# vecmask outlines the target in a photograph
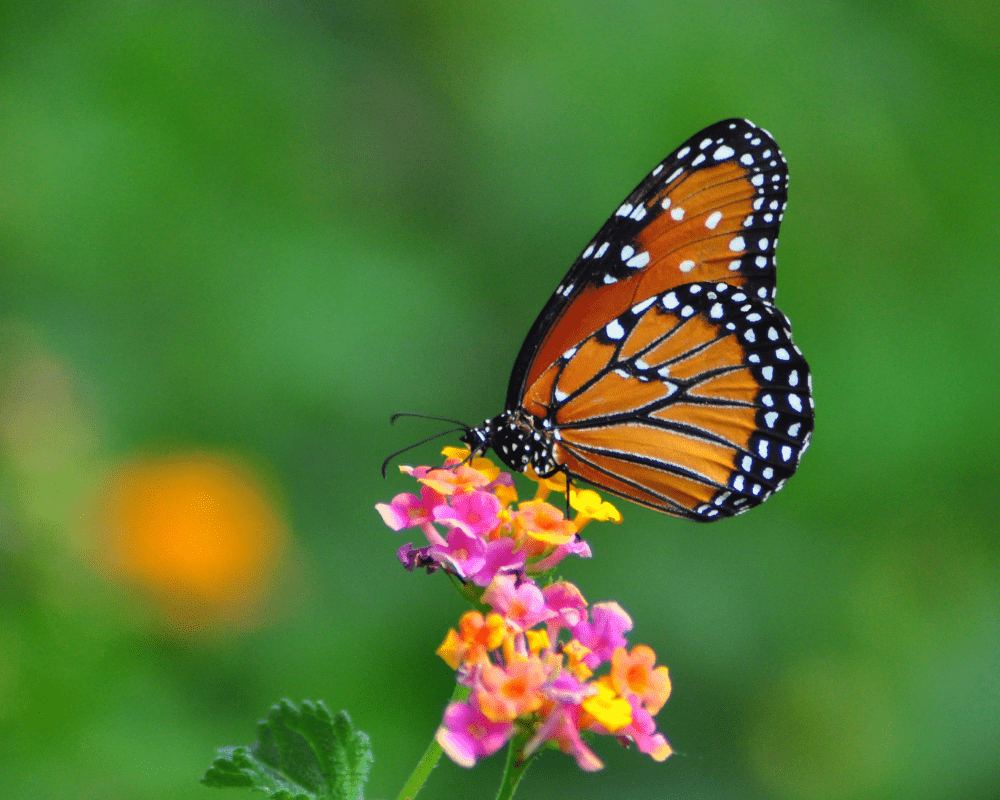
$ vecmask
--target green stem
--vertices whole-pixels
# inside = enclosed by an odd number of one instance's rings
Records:
[[[398,795],[397,800],[412,800],[420,790],[437,764],[443,751],[436,738],[432,738],[431,742],[406,783]],[[450,702],[461,701],[467,699],[470,689],[457,683]]]
[[[521,734],[512,739],[508,748],[507,760],[502,782],[495,800],[510,800],[527,769],[537,756],[539,751],[537,751],[522,762],[517,761],[519,755],[530,737],[526,734]]]

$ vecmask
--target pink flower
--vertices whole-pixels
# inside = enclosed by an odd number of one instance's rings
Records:
[[[592,554],[589,544],[581,538],[575,538],[558,546],[552,553],[529,565],[528,572],[540,574],[552,569],[568,555],[576,555],[583,558],[590,558]]]
[[[651,756],[654,760],[662,762],[673,753],[672,749],[663,735],[656,732],[656,725],[651,715],[641,704],[637,696],[633,696],[628,699],[632,709],[632,720],[630,725],[615,732],[617,736],[630,739],[635,742],[638,750],[643,753]]]
[[[455,763],[468,768],[474,766],[478,758],[487,757],[498,751],[511,737],[513,726],[510,722],[494,722],[485,717],[477,707],[465,703],[455,702],[449,705],[445,712],[442,726],[438,730],[435,737],[442,748]]]
[[[591,772],[603,769],[603,763],[581,740],[578,727],[579,708],[575,706],[557,706],[525,746],[523,754],[527,757],[548,741],[554,741],[562,752],[573,756],[582,770]]]
[[[593,685],[583,682],[567,671],[561,671],[557,677],[547,684],[544,691],[547,697],[554,701],[568,705],[579,705],[587,698],[597,693],[597,689]]]
[[[572,629],[576,639],[592,652],[583,659],[589,668],[595,669],[603,662],[611,660],[615,650],[626,645],[624,634],[632,629],[633,623],[628,614],[615,602],[594,604],[591,613],[593,623],[584,620]]]
[[[442,503],[433,508],[433,517],[435,521],[452,527],[459,527],[471,536],[485,537],[500,525],[499,513],[501,509],[501,503],[495,496],[487,492],[476,490],[453,496],[450,506]]]
[[[434,507],[446,501],[444,496],[427,486],[421,486],[421,497],[407,493],[403,493],[394,497],[390,504],[382,503],[375,505],[387,526],[396,531],[412,527],[421,526],[431,520]]]
[[[489,585],[497,575],[520,572],[524,570],[526,557],[524,551],[517,548],[514,540],[509,537],[503,537],[486,542],[484,563],[482,568],[471,579],[476,586],[485,587]]]
[[[456,527],[449,531],[445,546],[437,545],[430,549],[430,555],[440,563],[450,566],[460,578],[465,579],[481,570],[485,562],[484,556],[486,549],[485,542],[477,536],[467,533],[464,529]]]
[[[543,591],[546,603],[551,610],[555,611],[557,616],[548,622],[550,637],[554,642],[561,626],[573,630],[581,621],[586,619],[587,604],[583,595],[575,585],[566,581],[558,581],[547,586]]]
[[[526,581],[517,586],[514,575],[501,575],[496,577],[483,594],[482,601],[489,604],[506,618],[514,628],[524,631],[545,620],[555,616],[555,612],[547,607],[542,592],[534,583]]]

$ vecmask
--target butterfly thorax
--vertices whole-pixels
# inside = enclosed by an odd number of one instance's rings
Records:
[[[506,411],[470,430],[461,438],[471,449],[474,455],[484,452],[488,448],[492,448],[503,463],[513,470],[524,473],[530,465],[540,477],[547,477],[560,468],[553,457],[554,435],[548,420],[518,409]]]

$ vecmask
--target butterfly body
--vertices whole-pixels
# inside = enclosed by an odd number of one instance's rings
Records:
[[[559,472],[633,501],[678,516],[707,522],[744,512],[776,492],[795,470],[813,429],[811,377],[805,360],[792,342],[788,319],[774,306],[776,242],[787,194],[787,167],[770,134],[745,120],[724,120],[695,135],[656,167],[621,205],[581,254],[537,318],[516,360],[503,413],[468,431],[462,439],[477,453],[491,447],[508,467],[521,472],[531,465],[542,478]]]
[[[483,451],[488,447],[492,448],[506,465],[515,471],[524,472],[531,466],[540,477],[549,477],[562,469],[553,456],[555,440],[550,419],[540,418],[519,409],[506,411],[471,430],[461,439],[475,452]]]

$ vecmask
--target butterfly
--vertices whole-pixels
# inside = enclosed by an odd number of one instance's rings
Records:
[[[504,411],[460,437],[475,455],[491,448],[510,469],[549,477],[558,473],[667,514],[705,522],[733,516],[758,505],[785,484],[808,446],[814,423],[811,375],[806,361],[792,341],[789,320],[774,305],[778,231],[786,204],[788,176],[786,161],[770,133],[744,119],[728,119],[703,129],[658,164],[621,204],[580,255],[534,322],[513,365]]]

